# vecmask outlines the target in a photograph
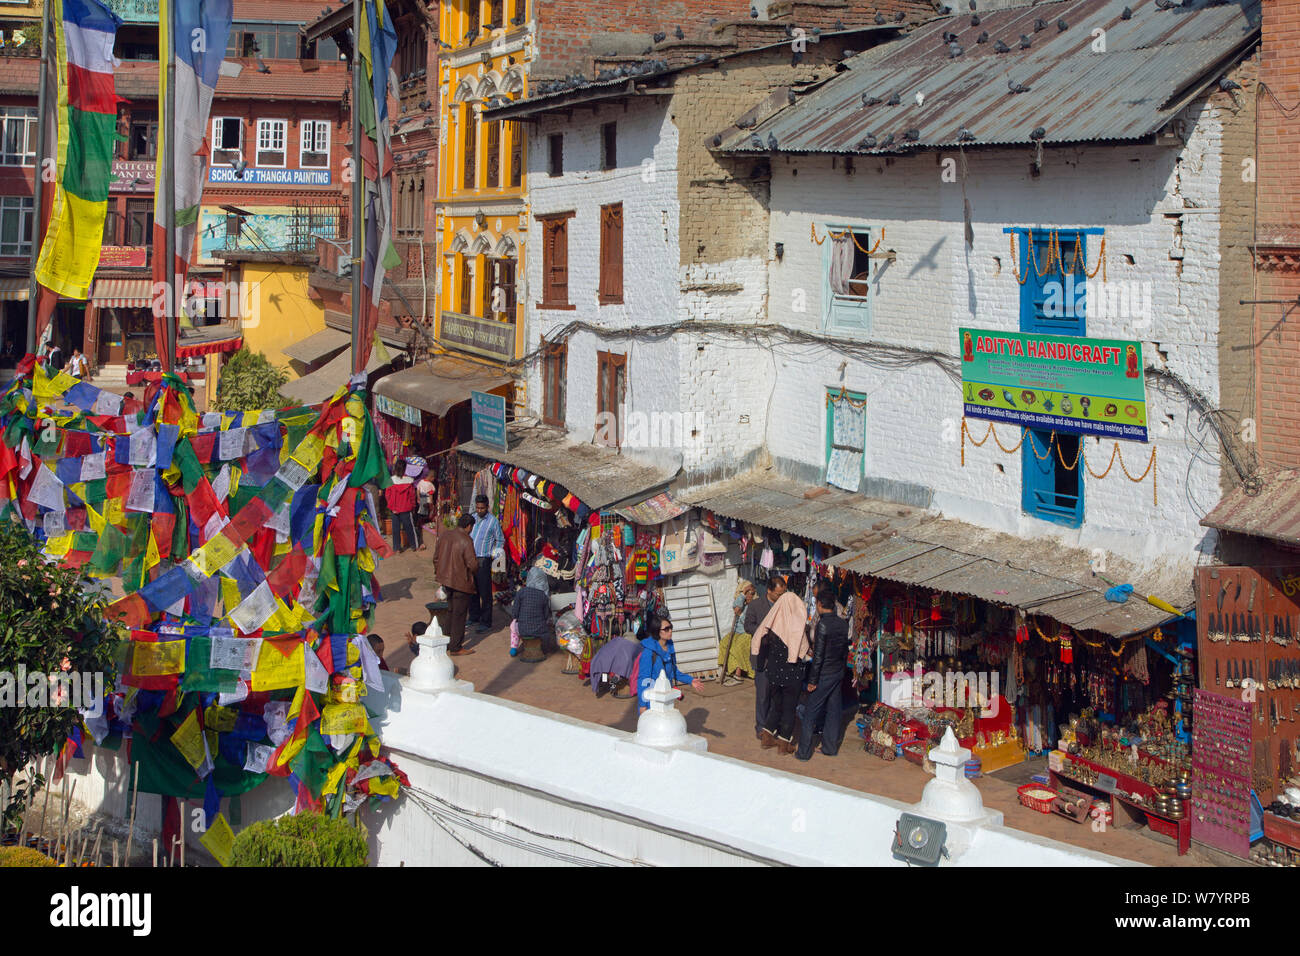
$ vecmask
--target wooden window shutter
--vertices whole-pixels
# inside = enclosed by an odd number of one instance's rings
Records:
[[[465,115],[464,144],[464,188],[471,189],[476,188],[476,155],[478,124],[478,118],[474,115],[472,107],[467,105]]]
[[[485,185],[490,188],[500,187],[500,145],[501,121],[487,123],[486,140],[485,172],[486,178]]]
[[[623,299],[623,278],[622,204],[612,204],[601,208],[601,236],[599,298],[601,303],[621,303]]]
[[[521,185],[522,177],[522,171],[524,131],[521,122],[515,121],[510,123],[511,149],[511,159],[510,186],[517,187]]]
[[[567,220],[555,220],[551,225],[552,230],[550,247],[551,257],[549,272],[550,302],[556,304],[568,304],[567,275]]]

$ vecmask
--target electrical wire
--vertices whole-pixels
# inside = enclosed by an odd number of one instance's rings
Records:
[[[575,865],[590,866],[603,865],[598,862],[540,845],[500,832],[497,828],[504,824],[538,838],[568,843],[607,857],[620,863],[635,866],[645,866],[644,861],[627,858],[587,843],[576,838],[545,833],[491,814],[460,807],[434,794],[416,787],[407,787],[406,792],[424,809],[437,820],[442,813],[459,814],[461,819],[452,818],[455,823],[512,846]],[[487,827],[475,822],[475,818],[493,821]]]

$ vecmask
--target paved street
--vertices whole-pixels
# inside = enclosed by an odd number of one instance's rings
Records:
[[[753,735],[753,684],[725,688],[711,681],[699,691],[686,690],[680,706],[691,732],[706,737],[710,752],[793,773],[806,774],[834,784],[907,802],[918,801],[929,776],[920,768],[901,759],[887,763],[865,754],[851,735],[834,759],[817,754],[807,763],[760,748]],[[626,731],[635,731],[636,707],[634,700],[597,699],[576,675],[562,673],[566,654],[552,653],[543,664],[527,664],[509,656],[509,616],[498,607],[493,632],[480,636],[470,627],[467,642],[477,653],[456,659],[459,677],[474,683],[476,691]],[[1095,834],[1090,827],[1026,809],[1018,804],[1015,785],[987,776],[976,781],[987,807],[1004,811],[1007,825],[1027,832],[1151,865],[1178,866],[1223,864],[1195,850],[1180,859],[1174,846],[1163,838],[1120,829]],[[404,637],[411,623],[429,618],[423,604],[433,599],[432,546],[428,551],[397,554],[379,563],[378,574],[385,599],[378,610],[374,629],[385,638],[385,656],[393,670],[404,671],[411,659]]]

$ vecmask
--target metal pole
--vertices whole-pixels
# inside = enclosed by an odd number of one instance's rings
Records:
[[[363,257],[363,198],[364,176],[361,155],[361,139],[363,132],[359,122],[359,106],[362,93],[362,64],[360,55],[362,4],[361,0],[353,0],[352,100],[352,159],[353,163],[351,264],[352,298],[351,336],[352,350],[352,370],[354,374],[361,371],[360,357]]]
[[[160,356],[164,373],[173,374],[175,369],[177,303],[180,299],[175,264],[176,253],[175,212],[176,207],[175,184],[175,24],[173,0],[164,0],[166,23],[166,84],[164,108],[164,148],[162,157],[164,178],[164,251],[166,270],[164,274],[166,284],[164,328],[164,343],[165,355]]]
[[[38,301],[38,285],[35,275],[42,237],[41,229],[44,198],[43,169],[44,155],[48,133],[47,110],[47,90],[50,55],[49,30],[50,0],[42,2],[41,62],[39,74],[38,103],[38,150],[42,153],[35,158],[33,229],[26,349],[29,354],[36,350],[36,332]]]

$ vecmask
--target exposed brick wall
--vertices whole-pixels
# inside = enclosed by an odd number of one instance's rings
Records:
[[[1222,421],[1225,431],[1232,435],[1232,447],[1240,464],[1249,470],[1258,444],[1240,422],[1255,415],[1254,309],[1240,301],[1255,299],[1253,259],[1255,185],[1248,172],[1255,159],[1256,110],[1259,60],[1257,55],[1239,65],[1228,75],[1243,88],[1234,97],[1226,92],[1216,92],[1209,98],[1224,123],[1220,217],[1220,270],[1218,340],[1220,391],[1220,407],[1226,411]],[[1240,480],[1231,463],[1225,459],[1221,477],[1222,491],[1226,491]]]
[[[1295,179],[1296,157],[1300,147],[1300,4],[1292,0],[1265,0],[1259,77],[1264,88],[1259,99],[1257,241],[1259,245],[1255,299],[1295,301],[1300,294],[1300,188]],[[1263,468],[1300,468],[1300,330],[1300,309],[1263,303],[1255,307],[1256,354],[1258,382],[1259,455]]]

